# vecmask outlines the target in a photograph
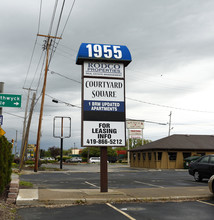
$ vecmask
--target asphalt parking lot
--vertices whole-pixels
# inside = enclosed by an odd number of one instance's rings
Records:
[[[142,203],[138,203],[106,204],[102,204],[84,205],[64,207],[59,208],[55,207],[41,208],[42,207],[24,208],[18,209],[18,216],[17,220],[26,220],[30,219],[32,220],[41,219],[52,220],[65,219],[92,220],[96,219],[109,220],[124,220],[128,219],[135,220],[148,220],[152,219],[157,220],[178,220],[182,219],[195,220],[209,220],[213,219],[214,209],[214,201],[193,201],[189,202],[164,202]]]
[[[127,165],[113,164],[109,164],[108,171],[108,182],[109,190],[114,190],[109,194],[113,197],[116,196],[117,199],[104,202],[97,204],[97,202],[93,203],[72,203],[69,207],[67,203],[63,204],[61,199],[67,198],[64,194],[77,193],[78,201],[82,201],[80,197],[82,192],[89,193],[86,197],[88,202],[95,195],[95,201],[99,200],[105,195],[99,194],[100,172],[100,168],[98,164],[79,164],[77,165],[66,165],[63,171],[41,172],[29,172],[20,176],[20,180],[27,181],[33,183],[33,188],[29,192],[39,189],[37,201],[36,205],[43,204],[43,207],[26,207],[19,206],[18,212],[20,219],[45,219],[49,220],[62,219],[77,219],[79,220],[88,219],[116,220],[129,219],[133,220],[138,219],[161,219],[172,220],[183,219],[194,220],[213,219],[214,209],[214,201],[211,196],[209,197],[207,181],[199,182],[195,182],[192,176],[188,175],[188,170],[164,170],[142,169],[131,168]],[[131,203],[126,199],[133,195],[140,198],[146,196],[164,196],[168,198],[172,195],[179,195],[182,199],[176,199],[176,201],[161,200],[136,200]],[[201,191],[203,193],[205,188],[206,190],[202,195],[208,196],[209,200],[204,201],[204,197],[193,199],[196,201],[185,201],[186,196],[191,195],[195,195],[199,196]],[[132,190],[136,190],[137,194],[130,194]],[[173,193],[177,190],[185,190],[178,193]],[[54,202],[58,195],[58,204]],[[51,197],[53,203],[47,203]],[[50,167],[57,166],[59,164],[52,165]],[[116,193],[115,189],[121,191]],[[197,192],[193,194],[189,191]],[[46,191],[46,197],[43,195]],[[126,198],[120,200],[117,198]],[[62,194],[65,196],[61,197]]]
[[[195,182],[192,176],[188,175],[188,170],[158,170],[138,169],[134,169],[127,166],[115,165],[109,165],[108,180],[108,185],[110,189],[126,188],[154,188],[177,187],[183,187],[206,186],[208,181],[199,182]],[[41,172],[37,173],[25,174],[21,175],[20,180],[26,181],[30,182],[34,184],[34,188],[39,188],[43,189],[47,188],[52,189],[92,189],[99,188],[100,184],[99,164],[91,164],[86,166],[79,164],[81,165],[70,166],[70,171],[68,168],[63,172]]]

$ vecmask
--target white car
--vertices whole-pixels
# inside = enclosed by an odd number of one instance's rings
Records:
[[[214,194],[214,175],[212,176],[211,176],[208,182],[208,187],[209,185],[210,192]]]
[[[100,157],[92,157],[89,159],[89,163],[100,163]]]

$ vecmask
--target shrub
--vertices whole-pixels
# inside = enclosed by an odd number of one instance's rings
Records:
[[[8,142],[8,140],[3,136],[1,136],[0,139],[0,194],[4,191],[6,187],[10,182],[11,181],[12,165],[13,158],[12,153],[12,144]]]

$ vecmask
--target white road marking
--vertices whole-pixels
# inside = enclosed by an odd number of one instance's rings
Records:
[[[86,181],[85,182],[85,183],[94,187],[99,188],[99,187],[93,184]]]
[[[209,205],[214,206],[214,204],[202,201],[198,200],[195,200],[198,202]]]
[[[136,183],[142,184],[155,187],[161,188],[165,188],[165,187],[157,185],[147,183],[138,181],[133,181]]]
[[[137,220],[126,213],[119,209],[109,203],[106,203],[106,205],[107,205],[115,210],[119,212],[131,220]]]

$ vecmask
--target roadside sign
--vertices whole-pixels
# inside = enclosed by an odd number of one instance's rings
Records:
[[[13,107],[20,108],[21,106],[21,95],[9,94],[0,94],[0,107]]]
[[[100,166],[100,192],[108,192],[107,161],[107,147],[116,146],[126,146],[125,101],[125,68],[131,61],[131,54],[126,46],[116,45],[102,44],[82,43],[77,54],[76,64],[82,65],[82,107],[81,122],[82,126],[81,131],[81,143],[83,147],[94,146],[99,146],[100,148],[101,161]]]
[[[126,125],[128,129],[143,129],[144,127],[144,122],[142,121],[128,120],[130,121],[127,121]]]
[[[87,43],[81,43],[77,57],[76,64],[81,64],[82,66],[82,121],[82,147],[93,146],[105,147],[112,146],[126,146],[125,102],[125,68],[131,61],[131,54],[126,46],[118,45],[99,44]]]
[[[3,115],[0,115],[0,125],[3,125]]]
[[[0,129],[0,136],[3,136],[6,132],[1,128]]]
[[[142,139],[143,137],[143,131],[142,133],[143,129],[129,129],[129,138],[136,139]]]

